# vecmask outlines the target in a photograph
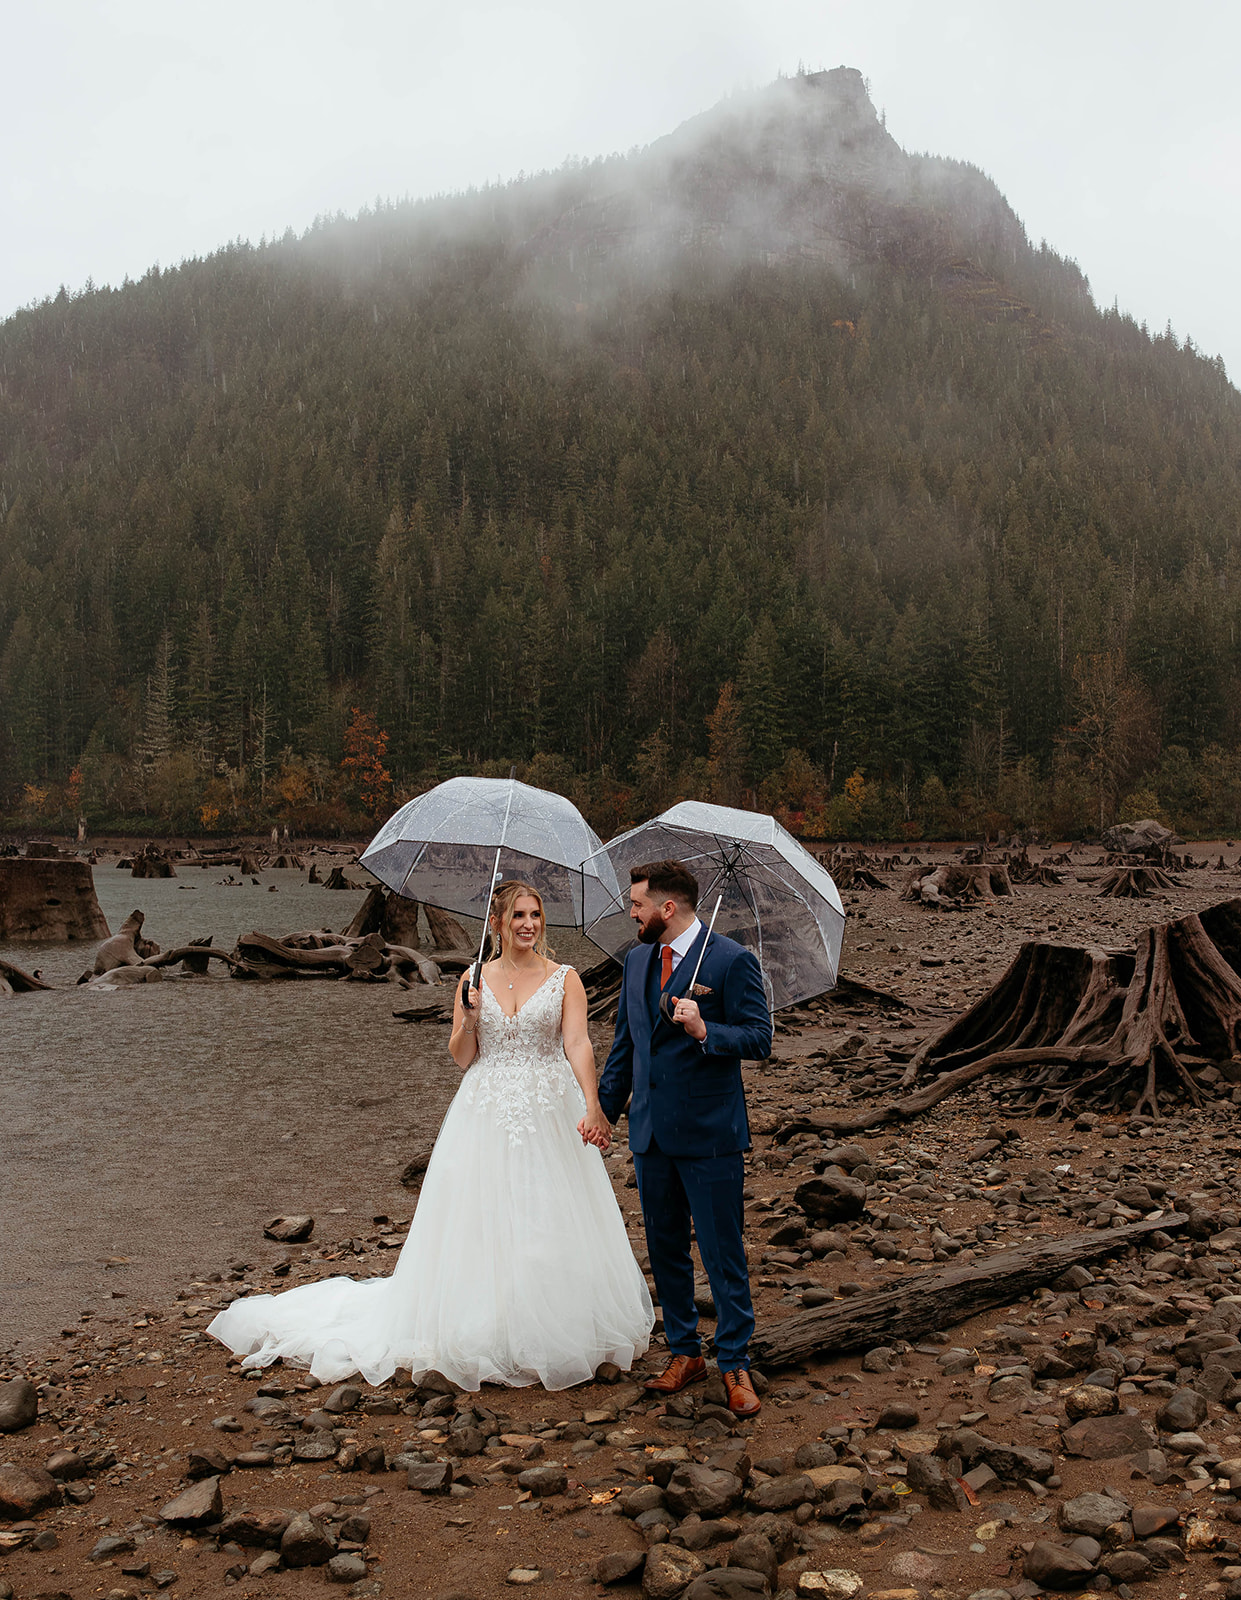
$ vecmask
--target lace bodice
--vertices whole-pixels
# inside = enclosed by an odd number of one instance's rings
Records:
[[[477,1108],[491,1107],[512,1144],[520,1144],[535,1131],[539,1117],[576,1108],[585,1103],[564,1052],[561,1025],[564,985],[569,966],[560,965],[512,1017],[506,1015],[484,978],[479,1008],[478,1055],[467,1071],[464,1090]]]

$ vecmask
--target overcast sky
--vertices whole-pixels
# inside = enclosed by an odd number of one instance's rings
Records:
[[[1142,0],[988,0],[634,0],[607,8],[580,0],[516,4],[439,0],[0,0],[5,57],[0,318],[65,286],[114,283],[234,240],[304,230],[320,212],[353,212],[376,197],[423,196],[648,143],[731,92],[799,68],[857,66],[901,145],[973,161],[996,181],[1036,243],[1042,238],[1081,264],[1101,305],[1118,305],[1156,330],[1168,323],[1241,379],[1241,312],[1235,290],[1241,241],[1241,7],[1232,0],[1183,0],[1174,6]]]

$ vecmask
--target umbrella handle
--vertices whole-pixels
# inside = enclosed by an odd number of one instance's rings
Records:
[[[702,946],[686,996],[692,998],[692,992],[696,984],[704,956],[707,942],[713,930],[723,897],[722,892],[717,898]],[[664,996],[661,1000],[661,1009],[668,1022],[674,1022],[673,1014],[675,1003],[671,996]]]

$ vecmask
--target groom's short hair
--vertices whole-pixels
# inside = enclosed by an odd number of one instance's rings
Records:
[[[682,862],[672,859],[665,859],[632,867],[630,871],[631,884],[646,882],[652,898],[661,899],[673,898],[683,903],[692,911],[696,909],[699,893],[698,880]]]

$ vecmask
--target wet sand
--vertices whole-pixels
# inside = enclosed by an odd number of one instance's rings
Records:
[[[413,1153],[428,1146],[459,1081],[441,1029],[400,1026],[390,1016],[404,992],[391,985],[306,981],[245,983],[214,976],[101,993],[78,987],[13,997],[0,1007],[0,1348],[36,1348],[86,1310],[103,1311],[114,1298],[163,1299],[190,1273],[227,1259],[274,1260],[280,1248],[262,1239],[262,1221],[280,1212],[305,1212],[368,1228],[375,1213],[409,1217],[413,1201],[396,1180]],[[240,931],[346,925],[363,896],[308,887],[301,872],[264,872],[260,887],[217,887],[221,871],[182,867],[179,879],[139,881],[103,865],[94,873],[100,902],[113,929],[136,904],[146,912],[146,931],[164,947],[210,932],[225,950]],[[58,985],[70,985],[93,958],[94,946],[10,946],[0,953]]]

